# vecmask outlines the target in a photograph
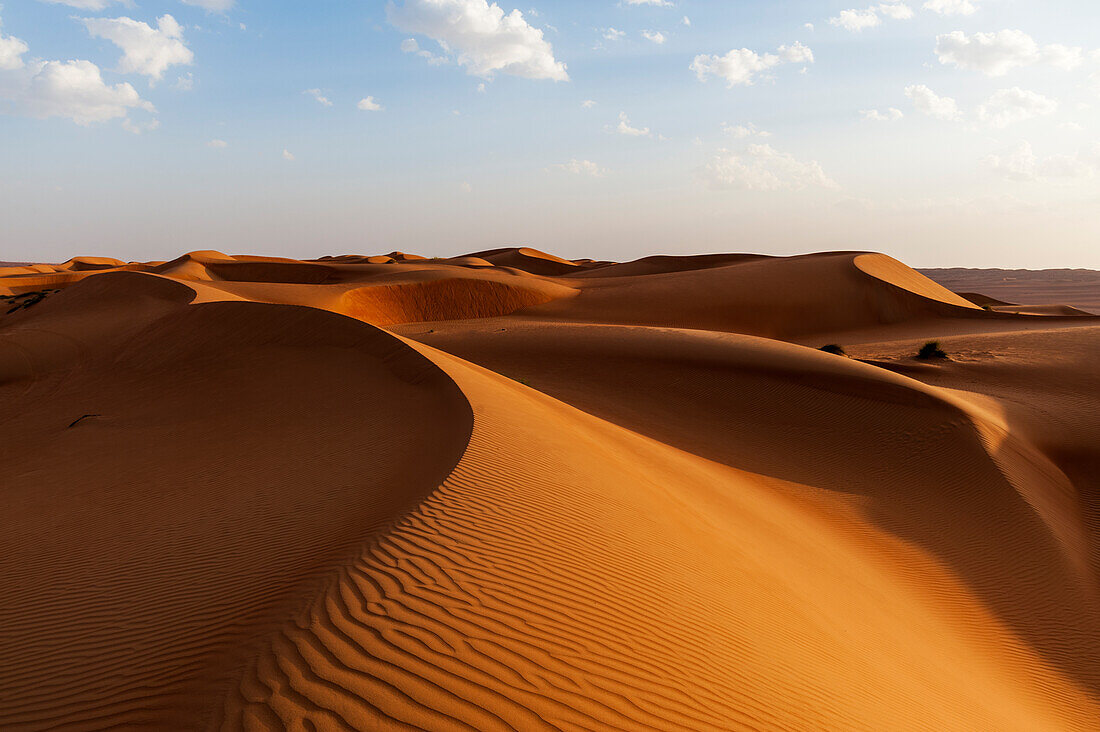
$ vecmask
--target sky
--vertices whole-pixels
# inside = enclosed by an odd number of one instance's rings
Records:
[[[0,260],[60,262],[78,254],[154,261],[201,249],[302,258],[399,250],[439,257],[520,244],[572,258],[627,260],[658,253],[750,252],[785,255],[830,250],[880,250],[916,267],[1100,267],[1100,4],[1092,0],[938,0],[853,4],[851,0],[507,0],[282,1],[261,0],[5,0],[0,10]]]

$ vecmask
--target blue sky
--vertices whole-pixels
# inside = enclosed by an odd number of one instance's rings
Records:
[[[301,257],[399,249],[437,256],[519,243],[574,257],[628,259],[653,253],[744,251],[784,254],[831,249],[878,249],[918,266],[1100,267],[1100,6],[1084,0],[920,0],[879,3],[668,0],[496,3],[474,0],[298,3],[245,0],[8,0],[0,11],[0,260],[63,260],[78,253],[161,260],[195,248]]]

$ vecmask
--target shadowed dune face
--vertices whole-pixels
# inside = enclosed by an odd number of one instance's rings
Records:
[[[407,254],[336,256],[309,262],[196,251],[168,262],[128,263],[89,258],[0,270],[0,292],[17,304],[0,313],[0,453],[6,478],[0,505],[0,728],[305,729],[833,729],[1086,730],[1100,717],[1100,425],[1096,416],[1098,319],[1049,308],[1032,315],[987,311],[882,254],[652,256],[623,264],[561,258],[524,247],[433,260]],[[929,364],[911,358],[929,338],[939,339],[949,358]],[[814,342],[842,343],[850,359],[775,339]]]
[[[236,669],[280,620],[318,591],[331,571],[440,484],[463,451],[470,431],[470,409],[454,384],[420,355],[373,327],[319,310],[230,302],[175,307],[110,349],[98,349],[99,336],[80,342],[81,356],[65,370],[0,386],[5,409],[0,425],[6,478],[1,508],[8,524],[0,540],[0,573],[5,579],[0,608],[0,725],[9,730],[121,725],[151,728],[201,728],[207,724]],[[44,313],[25,327],[49,329],[67,312]]]

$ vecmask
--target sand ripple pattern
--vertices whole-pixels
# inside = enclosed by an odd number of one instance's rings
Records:
[[[490,730],[977,729],[1084,729],[1074,714],[1097,709],[1053,673],[1041,677],[1041,694],[989,662],[1004,653],[1035,667],[1026,648],[1001,634],[979,630],[971,640],[929,609],[930,597],[915,598],[911,582],[859,557],[907,549],[874,544],[865,534],[851,541],[744,473],[696,458],[593,418],[495,375],[472,370],[456,380],[474,405],[475,426],[467,451],[443,486],[339,573],[306,611],[272,637],[228,696],[220,729]],[[995,626],[979,607],[955,596],[966,628]],[[936,593],[966,594],[926,560],[920,570],[937,578]],[[1076,705],[1064,716],[1046,703],[1053,698]]]

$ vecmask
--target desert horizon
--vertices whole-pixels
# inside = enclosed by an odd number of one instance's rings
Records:
[[[785,0],[400,0],[312,3],[246,0],[0,0],[0,731],[495,732],[1100,732],[1100,3],[1083,0]]]
[[[1100,714],[1099,484],[1100,318],[1061,301],[1084,293],[1077,281],[1030,284],[1032,300],[1010,304],[972,291],[963,296],[882,254],[652,256],[626,262],[569,259],[514,246],[437,259],[398,252],[301,260],[195,251],[165,262],[137,263],[90,257],[0,269],[0,391],[5,472],[0,651],[0,725],[5,728],[296,729],[1090,729]]]

